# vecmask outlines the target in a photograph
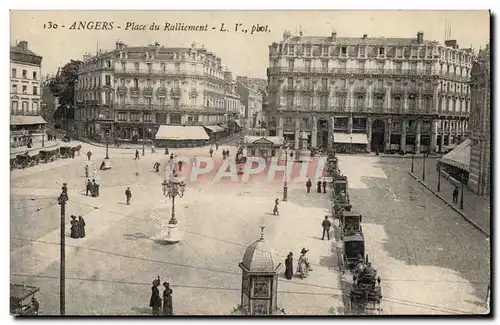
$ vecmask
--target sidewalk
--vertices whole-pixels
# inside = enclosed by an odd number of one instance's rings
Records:
[[[14,148],[10,148],[10,155],[14,157],[19,154],[23,154],[27,152],[37,151],[42,150],[50,150],[60,145],[60,141],[45,141],[43,148],[41,142],[35,142],[33,147],[31,148],[26,147],[28,146],[23,146]]]
[[[484,234],[490,237],[490,200],[488,196],[484,197],[479,196],[472,192],[468,187],[464,186],[464,209],[460,210],[460,196],[459,194],[458,203],[452,203],[452,195],[454,187],[447,179],[441,176],[440,192],[437,192],[438,174],[436,167],[436,159],[426,159],[426,177],[425,182],[422,182],[422,159],[420,159],[414,163],[414,173],[409,172],[409,174],[420,182],[436,196],[442,200],[465,219]]]

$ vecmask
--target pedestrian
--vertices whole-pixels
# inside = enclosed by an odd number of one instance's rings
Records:
[[[86,236],[85,229],[86,224],[82,216],[79,216],[78,222],[79,238],[84,238]]]
[[[130,188],[128,187],[125,192],[126,198],[126,204],[129,205],[130,205],[130,201],[132,196]]]
[[[323,181],[322,186],[323,184],[323,193],[326,193],[326,189],[327,183],[326,181]]]
[[[96,183],[95,182],[95,186],[96,196],[98,197],[100,196],[99,191],[100,184]]]
[[[230,153],[229,149],[227,149],[226,152],[226,157],[229,157]]]
[[[152,284],[153,284],[152,289],[151,287],[152,292],[150,300],[149,307],[152,307],[152,315],[155,316],[160,316],[160,309],[162,306],[162,300],[160,296],[158,286],[160,285],[160,281],[159,276],[158,278],[154,280]]]
[[[453,191],[453,203],[457,203],[458,201],[458,199],[459,191],[457,186],[456,185]]]
[[[136,149],[135,154],[134,160],[140,160],[139,151],[137,150]]]
[[[72,220],[70,222],[71,226],[70,231],[70,237],[75,239],[79,238],[79,223],[77,219],[76,221],[76,216],[74,215],[72,215],[70,216]]]
[[[317,193],[322,193],[321,189],[322,183],[323,182],[319,181],[317,183]]]
[[[90,192],[92,196],[92,183],[89,178],[88,180],[87,178],[86,187],[86,195],[87,197],[89,192]]]
[[[105,161],[103,160],[101,164],[99,169],[102,170],[104,170],[105,166]]]
[[[174,159],[174,155],[172,152],[170,155],[170,160],[173,160]]]
[[[216,150],[217,151],[218,151],[219,145],[218,141],[215,142]]]
[[[88,178],[89,176],[89,167],[87,164],[85,167],[85,177]]]
[[[91,196],[93,197],[97,197],[97,185],[95,181],[95,179],[92,180],[91,189]]]
[[[173,314],[173,309],[172,296],[173,290],[169,287],[169,283],[164,281],[163,286],[166,288],[163,292],[163,315],[166,316],[172,316]]]
[[[178,161],[178,164],[179,172],[182,172],[183,162],[182,161]]]
[[[285,260],[285,277],[290,280],[292,279],[293,275],[293,254],[294,253],[290,252]]]
[[[211,147],[209,151],[210,157],[214,156],[213,155],[213,150]]]
[[[277,198],[276,197],[273,211],[273,215],[277,215],[279,216],[278,206],[279,204],[279,199]]]
[[[323,230],[322,239],[323,241],[325,237],[325,232],[329,241],[330,240],[330,236],[329,235],[330,231],[331,223],[328,219],[328,216],[325,216],[325,218],[322,223]]]
[[[168,147],[165,147],[165,155],[168,155],[169,153]]]
[[[91,159],[92,153],[90,150],[87,152],[87,156],[89,162]]]
[[[311,193],[310,192],[312,185],[312,184],[310,177],[306,183],[307,193]]]

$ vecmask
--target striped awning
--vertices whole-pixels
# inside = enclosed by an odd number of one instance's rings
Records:
[[[437,160],[440,162],[469,172],[470,158],[470,139],[466,139],[458,145],[451,151],[442,157]]]
[[[366,144],[368,143],[367,134],[365,133],[336,133],[338,132],[334,133],[334,142],[337,143],[343,143],[362,144]]]

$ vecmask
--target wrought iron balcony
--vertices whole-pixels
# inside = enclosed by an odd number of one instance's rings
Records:
[[[173,98],[180,98],[180,89],[175,89],[175,88],[171,90],[170,95]]]
[[[143,89],[143,95],[146,97],[152,97],[153,93],[153,87],[147,87]]]
[[[126,86],[122,85],[121,85],[117,87],[117,90],[118,94],[123,95],[127,94],[128,88]]]

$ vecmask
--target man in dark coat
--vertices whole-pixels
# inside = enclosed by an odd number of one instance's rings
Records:
[[[321,189],[322,183],[323,182],[319,181],[317,183],[317,193],[321,193]]]
[[[92,180],[91,189],[91,195],[92,197],[96,197],[98,196],[97,189],[97,182],[96,184],[95,179]]]
[[[136,149],[135,154],[134,160],[138,160],[139,159],[140,161],[139,151],[137,150]]]
[[[92,196],[92,183],[89,178],[86,183],[86,196],[88,196],[89,192],[90,192]]]
[[[458,202],[458,198],[459,192],[458,187],[455,187],[453,191],[453,203],[457,203]]]
[[[285,260],[285,277],[290,280],[293,276],[293,254],[294,253],[290,252]]]
[[[84,238],[86,235],[85,231],[85,227],[86,225],[84,220],[82,216],[79,216],[78,222],[79,224],[78,231],[79,229],[79,238]]]
[[[88,151],[87,154],[88,161],[90,161],[91,160],[92,152],[90,151]]]
[[[149,307],[152,307],[152,315],[155,316],[160,316],[160,310],[162,306],[162,299],[161,299],[158,287],[160,285],[160,281],[159,278],[153,281],[152,292],[150,300]]]
[[[169,283],[164,281],[163,286],[166,288],[163,292],[163,315],[165,316],[169,316],[173,315],[173,311],[172,296],[173,290],[169,287]]]
[[[322,185],[323,187],[323,193],[326,193],[326,189],[327,183],[326,181],[323,181]]]
[[[128,187],[125,192],[126,198],[126,204],[129,205],[130,205],[131,196],[132,196],[130,188]]]
[[[169,153],[168,147],[165,147],[165,155],[168,155]]]
[[[210,157],[214,156],[213,155],[213,150],[211,147],[209,151]]]
[[[275,200],[275,203],[273,211],[273,215],[277,215],[279,216],[278,206],[279,204],[279,200],[277,197]]]
[[[310,177],[306,183],[307,193],[310,193],[310,188],[311,190],[312,184]]]
[[[76,221],[76,217],[75,215],[71,215],[71,219],[73,219],[70,221],[71,227],[70,237],[75,239],[80,238],[79,235],[79,223],[77,219]]]
[[[323,230],[322,239],[323,241],[325,237],[325,233],[327,236],[328,240],[330,240],[330,236],[329,235],[330,231],[331,223],[328,219],[328,216],[325,216],[325,218],[322,223]]]

